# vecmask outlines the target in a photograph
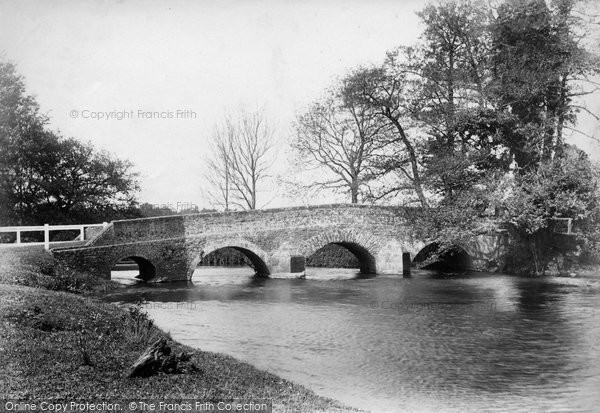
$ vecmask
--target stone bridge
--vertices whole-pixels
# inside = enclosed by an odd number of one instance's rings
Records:
[[[204,256],[219,249],[228,247],[236,249],[248,257],[259,275],[293,273],[300,275],[304,273],[305,258],[328,244],[335,244],[346,248],[359,259],[361,273],[403,273],[403,255],[406,265],[410,265],[410,257],[415,257],[427,244],[426,240],[417,239],[413,222],[423,211],[419,209],[381,206],[335,204],[329,205],[235,212],[191,214],[129,220],[113,221],[84,246],[52,250],[56,264],[92,273],[104,278],[110,278],[112,268],[122,259],[131,258],[139,265],[141,279],[151,282],[190,280],[197,265]],[[469,266],[476,267],[498,259],[502,249],[501,234],[483,234],[467,246],[461,246],[469,257]]]

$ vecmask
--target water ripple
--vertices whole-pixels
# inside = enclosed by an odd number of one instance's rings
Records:
[[[175,339],[208,351],[224,352],[285,377],[306,385],[323,395],[333,397],[355,406],[376,411],[593,411],[600,401],[600,289],[588,281],[553,278],[531,279],[485,274],[441,278],[427,272],[418,273],[410,280],[396,276],[384,276],[368,279],[356,279],[353,271],[314,271],[306,280],[286,279],[250,280],[247,270],[205,269],[194,274],[194,283],[175,286],[133,286],[105,298],[119,302],[134,302],[143,297],[147,310],[160,326],[170,331]]]

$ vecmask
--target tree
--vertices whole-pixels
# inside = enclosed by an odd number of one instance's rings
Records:
[[[258,195],[260,184],[268,177],[268,173],[273,163],[274,147],[273,130],[262,111],[241,112],[237,120],[230,117],[226,118],[222,126],[217,126],[213,135],[213,145],[208,164],[210,169],[206,176],[207,181],[211,184],[213,202],[227,210],[231,207],[254,210],[258,205]]]
[[[516,177],[516,184],[508,198],[504,203],[506,211],[505,217],[516,241],[518,248],[522,245],[528,246],[528,250],[518,252],[524,259],[517,263],[516,271],[543,275],[552,259],[562,252],[556,248],[556,236],[555,232],[556,218],[571,218],[579,229],[579,236],[584,238],[589,242],[597,242],[595,231],[597,226],[593,221],[599,205],[598,193],[599,183],[599,175],[584,152],[569,146],[562,150],[563,155],[552,163],[544,163],[536,170],[529,171]]]
[[[378,162],[379,175],[383,176],[393,171],[400,171],[402,177],[409,181],[407,186],[402,182],[384,190],[377,198],[381,198],[389,194],[410,190],[415,193],[421,206],[428,207],[424,189],[424,182],[421,176],[421,169],[417,151],[417,140],[409,136],[407,129],[411,123],[410,114],[410,102],[408,98],[410,83],[407,72],[397,61],[397,54],[390,53],[382,66],[370,68],[359,68],[346,78],[345,99],[369,107],[381,122],[389,128],[391,134],[387,134],[385,145],[390,145],[388,155],[380,157]]]
[[[224,211],[229,211],[231,207],[232,181],[233,171],[232,156],[233,144],[237,130],[230,118],[226,118],[222,125],[216,127],[211,138],[211,154],[207,164],[208,170],[205,177],[211,187],[208,193],[212,203],[216,206],[224,209]]]
[[[15,65],[9,62],[0,62],[0,214],[0,218],[6,223],[23,223],[24,217],[23,204],[18,201],[18,197],[24,193],[27,184],[24,157],[26,153],[24,146],[32,142],[40,141],[47,118],[39,113],[39,106],[33,96],[26,94],[24,79],[17,73]]]
[[[151,204],[146,202],[139,205],[139,212],[142,217],[155,217],[177,215],[194,214],[208,212],[217,212],[213,209],[205,209],[199,210],[198,206],[190,203],[179,204],[175,205],[169,204]]]
[[[423,148],[423,176],[428,188],[447,202],[458,196],[460,191],[468,190],[483,177],[488,166],[498,167],[494,159],[499,143],[490,132],[491,127],[483,128],[489,120],[489,98],[491,37],[487,28],[489,14],[481,3],[466,1],[448,1],[437,5],[428,5],[418,14],[425,26],[420,42],[405,55],[402,64],[412,76],[414,85],[411,108],[411,114],[419,123],[419,129],[427,138]]]
[[[20,224],[33,223],[63,223],[94,222],[136,215],[134,210],[136,205],[135,194],[139,188],[136,173],[132,171],[132,165],[129,161],[121,160],[106,152],[96,150],[92,145],[83,143],[73,138],[67,139],[46,131],[33,141],[23,141],[17,150],[19,163],[8,169],[5,185],[8,196],[4,199],[6,208],[15,212]],[[11,170],[18,170],[19,174],[13,174]]]
[[[42,191],[41,196],[36,206],[38,217],[46,217],[46,222],[52,221],[61,222],[70,221],[79,223],[83,220],[122,216],[125,211],[134,208],[137,204],[135,195],[139,189],[138,174],[133,171],[133,165],[130,161],[120,159],[107,152],[97,150],[90,144],[71,138],[53,137],[56,147],[55,151],[47,153],[41,159],[42,163],[38,166],[40,187]]]
[[[352,99],[343,99],[343,83],[334,90],[331,90],[323,100],[315,103],[303,114],[297,118],[295,127],[297,135],[292,144],[303,169],[316,169],[328,171],[331,175],[308,184],[309,188],[340,190],[349,193],[351,203],[358,203],[365,191],[365,187],[374,174],[373,163],[375,158],[388,143],[380,136],[387,132],[387,126],[380,123],[371,108]]]
[[[561,0],[553,2],[551,8],[542,0],[515,1],[508,0],[498,8],[498,16],[490,27],[493,43],[492,66],[494,80],[493,88],[497,110],[513,123],[512,131],[504,136],[504,143],[509,149],[518,167],[525,171],[538,166],[540,162],[548,162],[564,148],[564,129],[572,126],[577,118],[577,111],[584,108],[576,102],[577,97],[591,92],[584,81],[591,75],[597,74],[599,69],[597,57],[593,56],[582,47],[582,35],[575,32],[576,21],[572,13],[578,0]]]
[[[549,5],[542,0],[515,1],[508,0],[495,11],[463,1],[426,7],[420,15],[425,25],[421,43],[413,48],[402,48],[390,53],[382,67],[360,71],[354,92],[380,109],[381,116],[391,121],[394,114],[413,130],[404,137],[413,136],[408,142],[399,134],[402,150],[382,164],[382,172],[401,171],[418,194],[419,183],[423,193],[439,195],[426,201],[436,207],[418,224],[421,231],[441,246],[440,252],[475,235],[482,230],[473,218],[490,212],[488,206],[494,206],[499,219],[507,221],[520,255],[512,264],[515,271],[520,266],[528,273],[543,273],[551,260],[559,254],[554,227],[556,218],[572,218],[595,230],[579,232],[584,246],[590,249],[598,248],[597,170],[564,143],[564,130],[575,124],[578,110],[586,110],[575,100],[594,89],[582,86],[588,77],[598,73],[598,60],[581,47],[584,43],[573,16],[576,0],[558,0]]]
[[[2,178],[0,185],[0,208],[4,222],[18,224],[63,223],[106,220],[135,215],[135,194],[139,188],[137,174],[133,172],[131,163],[117,158],[108,153],[95,150],[93,146],[74,139],[67,139],[46,129],[47,118],[39,113],[39,108],[34,98],[26,94],[23,80],[12,63],[0,63],[0,174]]]

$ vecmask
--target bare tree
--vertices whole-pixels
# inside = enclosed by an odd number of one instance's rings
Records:
[[[385,125],[377,121],[376,114],[367,107],[351,100],[344,100],[340,91],[333,90],[322,101],[314,103],[307,112],[297,118],[296,125],[297,135],[292,144],[304,168],[309,169],[327,170],[333,174],[305,185],[307,188],[330,189],[349,193],[352,203],[358,203],[361,194],[365,192],[365,188],[373,175],[371,164],[374,157],[386,144],[386,139],[377,139],[378,136],[385,133]]]
[[[232,143],[235,132],[235,128],[230,118],[226,118],[222,125],[216,126],[211,138],[211,154],[207,163],[208,170],[205,177],[211,187],[208,193],[211,203],[216,207],[229,211],[231,206],[231,200],[232,152]]]
[[[235,121],[232,117],[227,117],[222,125],[216,127],[213,137],[213,143],[211,157],[208,163],[209,167],[206,177],[212,188],[211,196],[213,203],[227,210],[233,207],[252,210],[258,207],[257,201],[260,183],[268,177],[268,172],[273,163],[274,150],[273,129],[267,120],[263,111],[258,110],[254,112],[241,112]]]

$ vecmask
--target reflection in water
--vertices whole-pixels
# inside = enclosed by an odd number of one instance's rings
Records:
[[[107,297],[112,302],[133,302],[144,298],[147,312],[178,341],[209,351],[224,352],[279,375],[306,385],[321,395],[332,397],[354,406],[377,411],[543,411],[551,410],[591,411],[600,404],[600,285],[572,279],[528,279],[492,274],[457,274],[441,277],[432,272],[418,271],[410,280],[394,274],[361,279],[351,270],[308,270],[306,279],[251,279],[252,270],[246,268],[232,269],[203,267],[197,270],[191,283],[151,285],[134,284]]]

